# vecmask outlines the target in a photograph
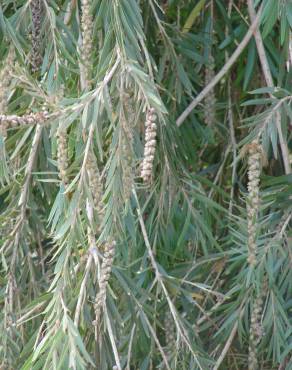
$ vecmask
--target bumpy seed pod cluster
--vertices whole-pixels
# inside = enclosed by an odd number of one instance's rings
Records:
[[[20,126],[33,125],[40,124],[45,122],[49,119],[49,115],[48,111],[45,110],[40,112],[34,113],[30,113],[22,116],[14,115],[8,115],[0,114],[0,126],[4,126],[8,129],[9,128],[14,128]]]
[[[257,353],[257,349],[261,339],[264,334],[263,329],[261,322],[261,318],[263,302],[263,298],[260,294],[255,300],[251,317],[251,321],[249,339],[249,346],[248,369],[251,370],[256,370],[258,367]]]
[[[204,110],[204,118],[205,124],[209,126],[215,123],[216,113],[216,98],[214,89],[212,89],[208,94],[205,99]],[[209,63],[205,70],[205,86],[207,86],[213,79],[215,75],[214,69],[215,67],[214,58],[210,55],[209,62]]]
[[[0,114],[5,113],[6,109],[8,96],[8,92],[7,90],[10,84],[11,80],[11,76],[13,68],[15,56],[14,49],[10,48],[6,59],[4,63],[3,67],[0,72]]]
[[[99,290],[95,303],[95,308],[96,318],[97,322],[99,322],[100,316],[101,311],[105,303],[106,297],[106,291],[111,272],[114,259],[116,243],[115,241],[111,241],[106,243],[105,242],[104,251],[104,257],[102,262],[99,283]]]
[[[100,180],[99,173],[96,162],[94,156],[93,152],[89,152],[86,165],[87,172],[89,181],[89,185],[93,199],[93,204],[95,209],[100,217],[103,213],[104,208],[102,200],[103,190],[102,184]]]
[[[147,113],[145,127],[146,125],[145,139],[144,156],[142,164],[141,176],[143,180],[146,184],[150,184],[153,170],[153,164],[156,146],[157,126],[155,122],[157,117],[156,117],[154,108],[151,108]]]
[[[68,137],[67,130],[59,126],[57,133],[57,156],[59,173],[59,177],[62,182],[65,186],[67,185],[68,181],[67,171],[69,163],[68,156]]]
[[[122,165],[123,169],[122,178],[124,193],[125,202],[126,201],[128,201],[130,197],[131,193],[132,186],[134,179],[132,161],[133,161],[133,157],[132,142],[127,141],[127,136],[125,135],[122,140],[123,157],[123,161]]]
[[[38,71],[42,63],[41,42],[41,35],[42,13],[42,0],[31,0],[30,4],[32,16],[32,42],[31,59],[32,71],[34,72]]]
[[[165,344],[166,352],[167,357],[170,358],[174,348],[175,348],[176,337],[175,336],[175,326],[173,318],[171,313],[169,312],[167,312],[164,319],[165,340]]]
[[[91,74],[91,62],[93,42],[92,43],[93,23],[92,16],[90,11],[91,1],[89,0],[82,0],[81,3],[82,16],[81,17],[82,39],[82,54],[83,64],[85,68],[85,75],[87,82],[87,86],[91,85],[90,84]]]
[[[252,266],[256,266],[256,238],[257,220],[259,208],[259,190],[260,176],[261,166],[262,150],[260,146],[256,140],[250,144],[246,147],[248,154],[248,189],[247,208],[248,226],[247,224],[248,232],[248,248],[249,252],[248,259],[248,263]]]
[[[6,113],[8,101],[8,90],[11,80],[12,67],[14,64],[15,55],[14,50],[13,48],[10,48],[6,59],[3,67],[0,72],[0,115]],[[6,136],[7,125],[4,121],[0,127],[1,132],[0,132],[2,136]]]

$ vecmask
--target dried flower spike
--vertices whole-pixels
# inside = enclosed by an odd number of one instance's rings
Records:
[[[124,93],[123,96],[125,112],[124,111],[124,116],[122,119],[122,140],[121,138],[122,146],[122,176],[123,190],[125,202],[129,200],[131,193],[133,183],[134,179],[133,162],[134,153],[133,148],[133,134],[132,130],[133,122],[135,122],[135,113],[132,106],[130,102],[130,96],[128,93]]]
[[[93,42],[92,43],[93,23],[92,16],[90,11],[91,1],[89,0],[81,0],[81,8],[82,14],[81,18],[82,38],[82,56],[83,64],[85,68],[85,74],[86,82],[87,86],[90,86],[91,74],[91,62]]]
[[[100,320],[100,313],[104,306],[106,298],[106,291],[111,272],[115,253],[116,241],[113,241],[105,243],[104,250],[104,257],[102,262],[99,283],[99,291],[95,302],[95,306],[96,320],[98,324]]]
[[[10,48],[6,59],[4,63],[4,65],[0,72],[0,115],[5,114],[7,109],[8,99],[8,90],[11,80],[11,76],[13,65],[14,65],[15,53],[13,48]],[[7,130],[8,126],[5,122],[0,125],[0,134],[5,137],[7,134]]]
[[[260,145],[255,141],[248,145],[246,149],[248,153],[248,187],[247,210],[248,226],[247,224],[248,232],[248,263],[252,266],[256,266],[256,238],[257,222],[259,207],[259,187],[261,166],[262,150]]]
[[[99,173],[96,162],[94,156],[93,152],[89,152],[86,165],[87,173],[88,173],[89,185],[93,199],[94,207],[98,214],[98,215],[102,217],[104,207],[103,204],[102,200],[103,190],[102,184],[100,180]]]
[[[264,334],[263,329],[261,322],[261,315],[262,313],[263,299],[261,295],[256,298],[254,303],[251,318],[250,332],[249,339],[249,346],[248,369],[250,370],[254,370],[258,368],[257,352],[259,343],[261,339]]]
[[[133,155],[132,142],[125,139],[128,137],[124,136],[122,142],[123,157],[122,166],[123,171],[122,174],[122,180],[124,193],[124,197],[126,202],[129,200],[134,179],[132,161],[133,163]]]
[[[31,59],[32,71],[34,72],[38,71],[42,63],[41,42],[41,33],[42,11],[42,0],[31,0],[30,4],[32,16],[32,25],[33,23],[32,32],[32,42]]]
[[[156,121],[156,117],[154,108],[151,108],[147,113],[146,117],[146,121],[145,125],[146,125],[145,139],[144,156],[142,164],[141,177],[145,183],[149,184],[151,180],[153,169],[153,164],[156,146],[156,141],[157,127],[155,121]]]
[[[205,99],[204,110],[204,118],[205,124],[209,126],[215,123],[216,109],[216,101],[215,90],[211,89]],[[207,67],[206,65],[205,74],[205,86],[207,86],[213,79],[215,75],[214,69],[215,67],[214,59],[210,54],[209,63]]]
[[[20,126],[33,125],[40,124],[45,122],[49,119],[49,115],[48,111],[45,110],[40,112],[27,114],[22,116],[14,115],[8,115],[0,114],[0,126],[4,125],[7,129],[10,128],[14,128]]]
[[[59,173],[59,177],[64,185],[66,186],[68,184],[68,180],[67,171],[69,162],[68,159],[68,137],[66,129],[62,128],[59,126],[57,133],[57,156]]]
[[[7,90],[10,84],[11,80],[11,76],[13,68],[15,56],[14,48],[10,48],[2,69],[1,68],[0,75],[0,114],[2,114],[6,112],[7,103],[8,97],[8,92]]]
[[[165,336],[166,354],[169,359],[175,347],[176,340],[175,335],[175,326],[173,318],[171,313],[169,312],[167,312],[166,316],[165,314],[164,324]]]

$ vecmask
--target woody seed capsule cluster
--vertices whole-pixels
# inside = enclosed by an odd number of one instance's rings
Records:
[[[87,85],[90,85],[91,74],[90,67],[91,69],[92,44],[92,39],[93,23],[92,16],[90,10],[91,3],[90,0],[82,0],[81,3],[82,14],[81,18],[82,38],[82,52],[83,64],[85,68],[85,77],[87,81]]]
[[[49,116],[49,115],[48,111],[42,111],[40,112],[34,113],[30,113],[22,116],[14,115],[8,115],[0,114],[0,126],[4,126],[8,129],[9,128],[14,128],[19,126],[32,125],[43,123],[48,120]]]
[[[205,124],[209,126],[215,123],[216,107],[216,98],[214,89],[212,89],[208,94],[205,99],[204,114],[204,118]],[[215,67],[214,58],[210,55],[209,64],[205,70],[205,86],[207,86],[213,79],[215,75],[214,69]]]
[[[132,161],[133,156],[132,149],[132,143],[126,141],[126,138],[123,138],[123,169],[122,178],[124,194],[125,201],[128,201],[130,197],[131,193],[132,186],[134,178],[133,174]]]
[[[31,0],[30,4],[32,16],[32,22],[33,26],[32,31],[32,42],[31,59],[32,71],[34,72],[38,71],[42,63],[41,44],[41,32],[42,10],[42,0]]]
[[[263,329],[261,323],[261,317],[263,302],[263,298],[260,296],[255,299],[253,310],[251,317],[251,322],[249,340],[249,348],[248,369],[250,370],[254,370],[258,369],[257,350],[258,346],[263,335]]]
[[[147,113],[145,127],[146,125],[145,139],[144,156],[142,164],[141,176],[144,182],[149,184],[151,180],[152,172],[153,168],[154,154],[155,156],[156,143],[157,127],[155,122],[157,117],[156,117],[154,108],[151,108]]]
[[[87,173],[88,173],[89,185],[93,199],[94,207],[99,215],[102,215],[103,211],[103,204],[102,199],[103,191],[102,184],[100,180],[98,170],[95,159],[93,153],[89,152],[86,165]]]
[[[101,267],[101,270],[99,282],[99,290],[95,303],[95,308],[96,318],[97,322],[99,322],[100,314],[103,307],[105,303],[106,297],[106,291],[111,272],[115,253],[116,241],[112,241],[110,242],[105,243],[104,250],[104,256]]]
[[[171,313],[169,312],[167,312],[166,316],[165,314],[164,324],[165,336],[166,354],[168,358],[171,357],[172,352],[175,347],[176,338],[175,337],[175,327],[173,318]]]
[[[3,67],[0,72],[0,113],[5,113],[7,103],[8,93],[7,88],[9,87],[11,80],[12,69],[13,67],[15,56],[14,49],[10,48],[6,59],[4,63]]]
[[[11,80],[12,67],[14,63],[15,54],[14,53],[14,49],[11,48],[9,51],[3,67],[0,72],[0,115],[5,113],[7,108],[8,100],[8,88],[10,84]],[[6,136],[7,124],[3,122],[0,127],[1,132],[0,130],[1,135],[5,137]]]
[[[69,162],[68,159],[68,137],[66,129],[59,127],[57,133],[57,156],[59,173],[59,177],[65,186],[66,186],[68,182],[67,171]]]
[[[248,234],[248,248],[249,252],[248,259],[248,263],[252,266],[256,266],[256,235],[257,221],[259,206],[259,187],[260,177],[261,161],[262,151],[260,146],[258,142],[254,141],[247,147],[248,153],[248,196],[247,200]]]

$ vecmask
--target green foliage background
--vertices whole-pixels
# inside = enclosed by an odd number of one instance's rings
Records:
[[[290,0],[274,0],[254,1],[256,10],[261,12],[259,28],[274,86],[267,86],[255,40],[251,39],[233,66],[178,128],[176,120],[209,81],[205,79],[208,69],[212,77],[225,65],[251,25],[247,3],[240,0],[167,0],[163,1],[147,0],[41,0],[40,68],[32,72],[33,41],[32,0],[2,0],[0,7],[0,100],[7,102],[5,110],[0,112],[0,126],[5,121],[3,114],[21,116],[48,110],[48,120],[9,128],[6,136],[0,136],[0,255],[0,369],[181,369],[292,369],[292,246],[291,221],[292,177],[291,173],[292,71],[292,4]],[[256,221],[256,266],[248,264],[248,229],[247,148],[256,138],[261,145],[265,159],[261,168],[259,213]],[[157,117],[157,144],[151,185],[145,185],[140,178],[140,166],[143,158],[145,111],[154,107]],[[100,324],[96,329],[94,305],[98,292],[105,241],[116,240],[115,256]],[[86,165],[88,154],[93,152],[103,188],[104,215],[89,216],[88,209],[95,195],[90,186]],[[58,176],[58,127],[68,132],[68,183],[64,184]],[[251,316],[259,295],[263,301],[258,323],[261,331],[256,349],[257,365],[249,363]],[[89,60],[83,52],[83,15],[86,4],[90,5],[93,27]],[[92,229],[96,245],[94,251],[88,241]],[[85,66],[89,72],[89,83],[82,83]],[[7,59],[10,51],[15,53],[13,59]],[[81,317],[75,319],[78,305]]]

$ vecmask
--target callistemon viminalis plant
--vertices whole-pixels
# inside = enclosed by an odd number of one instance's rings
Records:
[[[204,103],[204,118],[205,124],[210,126],[211,125],[215,123],[216,111],[216,99],[215,92],[214,88],[210,90],[210,91],[206,97]],[[212,55],[209,56],[208,64],[205,69],[205,86],[207,86],[213,79],[215,75],[215,64],[214,59]]]
[[[145,134],[145,138],[144,155],[142,165],[141,176],[143,180],[148,185],[151,181],[153,169],[153,164],[156,146],[157,125],[155,124],[157,118],[154,108],[150,108],[146,115],[146,121],[145,125],[146,127]]]
[[[255,299],[253,304],[251,316],[250,330],[249,339],[249,349],[248,366],[249,370],[254,370],[258,369],[258,360],[257,356],[258,350],[258,346],[263,335],[263,328],[261,322],[262,311],[263,301],[263,294],[261,293]]]
[[[10,48],[6,59],[0,71],[0,115],[2,115],[6,113],[8,101],[8,96],[9,92],[8,88],[10,84],[11,80],[12,67],[14,66],[15,53],[13,48]],[[0,133],[2,136],[6,136],[6,131],[9,125],[8,123],[2,120],[1,122],[0,120]]]
[[[115,253],[116,241],[107,241],[103,247],[104,252],[103,255],[103,260],[101,265],[99,281],[99,291],[96,298],[95,303],[96,325],[98,326],[100,322],[100,316],[106,300],[106,293],[108,282],[110,278],[113,262]]]
[[[67,185],[68,181],[67,171],[69,162],[68,157],[68,137],[67,130],[59,125],[57,133],[57,155],[58,163],[59,177],[65,187]]]
[[[82,11],[81,20],[82,38],[81,57],[84,68],[86,84],[87,87],[90,87],[91,75],[91,67],[92,63],[91,62],[93,42],[92,40],[93,34],[93,22],[91,12],[91,0],[81,0],[81,13]]]
[[[41,48],[42,50],[41,38],[42,16],[42,0],[31,0],[30,4],[32,16],[32,40],[31,59],[32,71],[34,72],[38,71],[42,63],[42,55]]]
[[[248,263],[252,266],[256,266],[256,246],[257,226],[259,206],[260,199],[259,198],[259,193],[260,173],[261,169],[262,149],[257,141],[253,141],[252,143],[247,145],[246,149],[248,156],[248,181],[247,214],[248,248]]]

